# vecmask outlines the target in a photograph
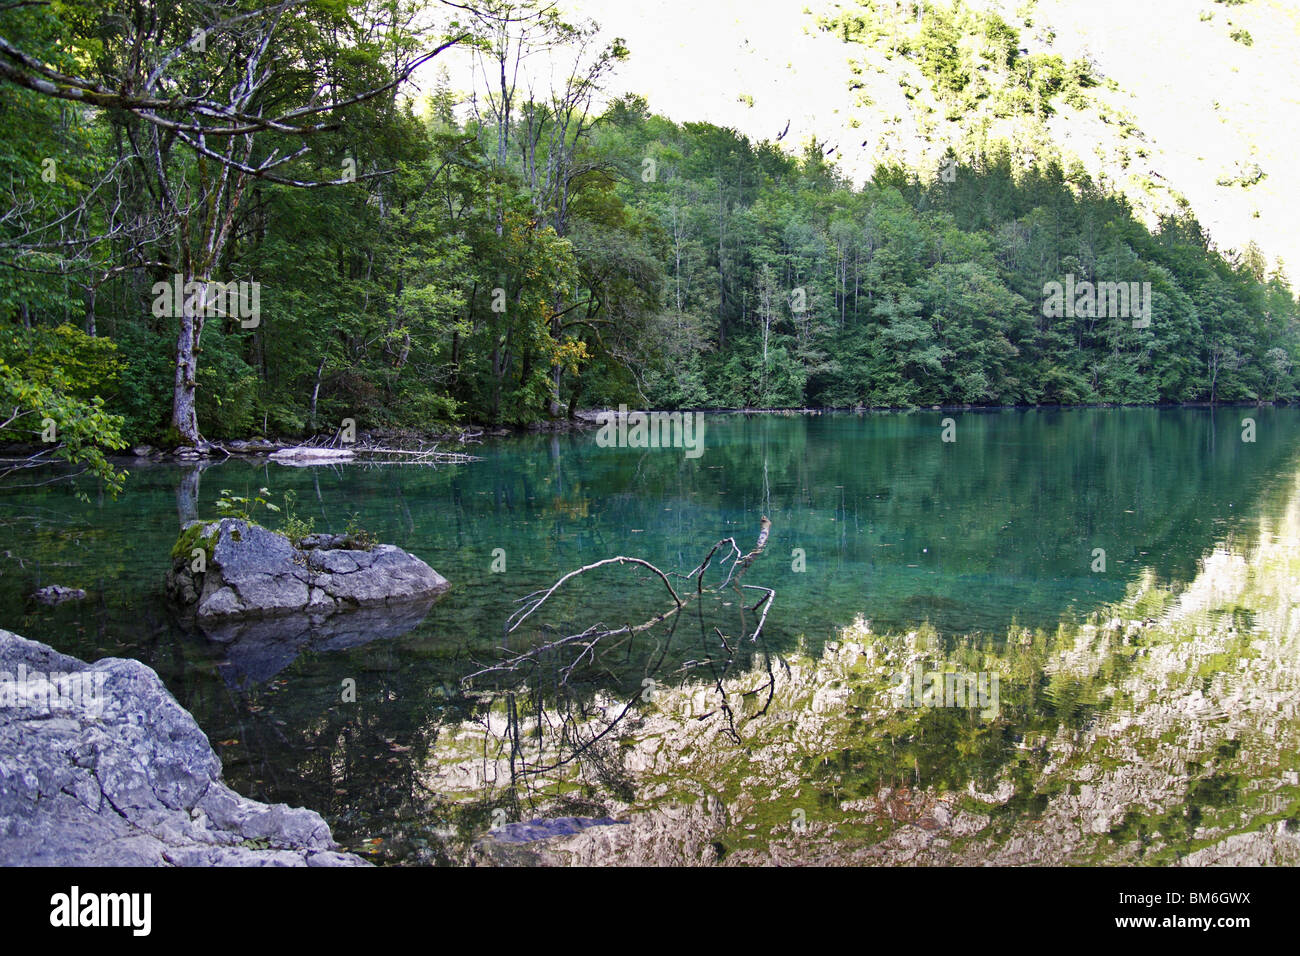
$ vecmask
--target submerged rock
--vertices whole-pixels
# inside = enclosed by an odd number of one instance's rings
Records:
[[[518,844],[535,842],[559,836],[568,836],[596,826],[622,825],[626,822],[607,817],[599,818],[591,818],[570,816],[551,819],[537,819],[524,823],[505,824],[493,830],[486,839],[501,843]]]
[[[500,866],[540,866],[563,865],[565,859],[562,847],[568,846],[568,838],[592,829],[608,827],[623,829],[628,826],[628,821],[604,817],[599,818],[567,816],[547,819],[540,818],[525,822],[504,824],[495,828],[475,842],[470,853],[470,862],[477,865]]]
[[[83,589],[54,585],[37,589],[31,596],[38,602],[50,606],[54,606],[72,600],[82,600],[86,598],[86,593]]]
[[[427,598],[445,591],[450,583],[420,559],[395,546],[367,542],[340,535],[308,535],[297,548],[287,537],[247,521],[227,517],[216,522],[187,524],[173,551],[173,566],[167,577],[167,590],[172,599],[194,614],[200,624],[223,620],[278,615],[305,611],[322,616],[349,609],[401,603]]]
[[[260,803],[237,794],[221,781],[221,762],[190,714],[176,701],[153,670],[134,660],[108,658],[91,665],[0,629],[0,799],[0,865],[75,866],[365,866],[362,858],[338,851],[326,822],[312,810]]]

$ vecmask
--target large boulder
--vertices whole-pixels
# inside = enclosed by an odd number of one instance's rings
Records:
[[[0,629],[0,865],[75,866],[337,866],[366,865],[360,857],[339,852],[326,823],[315,811],[256,802],[234,792],[221,781],[221,763],[202,731],[149,667],[134,660],[106,658],[91,665]]]
[[[297,547],[285,536],[245,520],[228,518],[213,522],[192,522],[185,527],[173,551],[173,566],[167,577],[168,593],[202,623],[243,618],[270,616],[304,611],[320,616],[355,608],[402,603],[427,598],[445,591],[450,583],[420,559],[393,545],[367,543],[345,535],[307,535]]]

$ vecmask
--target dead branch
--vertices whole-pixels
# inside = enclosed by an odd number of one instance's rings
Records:
[[[722,715],[721,731],[740,744],[742,723],[766,713],[777,686],[770,655],[764,653],[767,679],[748,689],[728,692],[727,680],[740,661],[741,642],[716,626],[705,636],[702,598],[706,593],[721,598],[731,589],[740,597],[741,637],[757,642],[775,599],[775,589],[739,582],[766,547],[771,523],[763,516],[755,548],[744,553],[732,537],[714,543],[701,563],[689,573],[666,572],[645,559],[620,554],[567,572],[549,586],[524,595],[505,623],[504,635],[513,634],[551,602],[560,589],[581,576],[604,567],[640,566],[663,585],[667,593],[667,606],[640,624],[598,622],[514,654],[504,647],[501,661],[484,664],[460,679],[463,691],[489,675],[512,678],[501,690],[506,711],[504,730],[492,730],[492,720],[484,718],[484,760],[500,760],[503,771],[508,765],[509,788],[523,787],[523,798],[531,802],[537,785],[549,773],[574,764],[604,780],[617,780],[621,771],[620,758],[606,743],[619,725],[638,710],[638,700],[647,699],[639,688],[626,698],[621,694],[604,700],[577,689],[575,685],[612,686],[597,681],[626,679],[626,674],[613,672],[608,661],[625,647],[630,657],[639,636],[666,622],[668,640],[657,639],[647,661],[647,675],[661,671],[683,611],[694,604],[699,610],[704,653],[673,672],[680,675],[707,666],[720,704],[697,720]],[[722,580],[706,588],[703,577],[721,552],[728,567]],[[767,693],[760,711],[746,718],[735,703]],[[697,581],[694,594],[680,592],[671,578]],[[742,589],[758,590],[762,596],[747,609]],[[746,612],[759,615],[752,636],[745,627]]]
[[[599,561],[570,572],[562,577],[535,601],[521,609],[522,615],[516,617],[520,612],[516,611],[507,622],[509,626],[506,633],[512,633],[539,608],[566,582],[580,575],[604,566],[615,564],[635,564],[647,568],[660,578],[676,603],[676,611],[684,607],[684,602],[670,583],[666,574],[649,562],[642,559],[624,556],[618,556]],[[656,623],[664,619],[665,614],[651,620]],[[643,625],[637,630],[645,630],[647,625]]]

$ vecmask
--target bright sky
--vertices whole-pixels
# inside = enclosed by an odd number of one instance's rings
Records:
[[[1222,248],[1241,247],[1253,237],[1271,259],[1281,254],[1289,263],[1294,283],[1300,276],[1300,181],[1291,168],[1300,148],[1300,0],[1253,0],[1239,7],[1202,0],[1039,0],[1036,31],[1048,23],[1057,30],[1056,51],[1067,56],[1085,52],[1123,88],[1120,104],[1134,113],[1157,168],[1171,186],[1187,196]],[[781,145],[796,153],[811,135],[840,150],[831,157],[856,182],[870,175],[872,159],[859,143],[881,134],[876,122],[852,105],[847,61],[859,50],[815,29],[807,11],[831,7],[829,0],[559,0],[570,19],[593,18],[608,37],[623,37],[631,53],[610,84],[610,93],[636,92],[647,97],[653,110],[679,122],[703,120],[738,129],[754,140],[773,139],[790,123]],[[1239,161],[1258,163],[1269,176],[1248,192],[1216,183]],[[1090,163],[1089,129],[1056,130],[1063,143]],[[448,58],[453,87],[467,91],[471,82],[466,58]],[[1249,27],[1255,42],[1247,49],[1227,36],[1237,25]],[[1020,4],[1021,0],[966,0],[975,4]],[[856,114],[865,126],[851,130],[847,124]]]
[[[714,0],[702,3],[685,0],[659,0],[645,3],[578,0],[574,8],[599,21],[609,34],[624,37],[632,53],[620,74],[622,88],[646,95],[654,110],[677,119],[703,120],[739,129],[757,139],[775,139],[790,120],[790,131],[782,142],[796,147],[810,134],[827,135],[844,127],[850,102],[847,62],[850,51],[841,41],[813,29],[805,0]],[[753,105],[741,101],[742,96],[752,97]]]
[[[794,152],[813,133],[823,138],[842,129],[848,114],[847,60],[851,51],[840,41],[811,29],[812,17],[804,13],[807,0],[651,0],[642,3],[623,0],[562,0],[561,7],[572,19],[594,18],[607,38],[622,37],[631,52],[609,85],[611,95],[631,92],[646,96],[653,111],[680,121],[706,121],[740,130],[755,140],[775,139],[790,121],[790,129],[782,142]],[[469,73],[460,57],[446,59],[454,88],[469,89]],[[533,70],[544,72],[546,67],[535,61]]]

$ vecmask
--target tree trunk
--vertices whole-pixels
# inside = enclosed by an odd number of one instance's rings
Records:
[[[313,388],[310,405],[310,414],[309,418],[311,430],[314,432],[317,427],[317,408],[318,398],[323,372],[327,361],[327,357],[323,357],[318,367]]]
[[[550,403],[550,414],[551,418],[556,419],[563,417],[563,405],[561,401],[562,366],[555,364],[552,368],[552,397]]]
[[[96,290],[94,286],[88,286],[85,291],[84,302],[85,300],[85,330],[87,335],[95,337],[97,333],[96,325],[95,310]]]
[[[185,275],[182,288],[189,288],[190,282],[199,282],[203,291],[197,296],[184,296],[180,319],[180,330],[177,343],[173,401],[172,425],[181,444],[198,447],[202,442],[198,427],[196,408],[196,383],[198,347],[203,326],[208,286],[207,278],[195,279]]]

